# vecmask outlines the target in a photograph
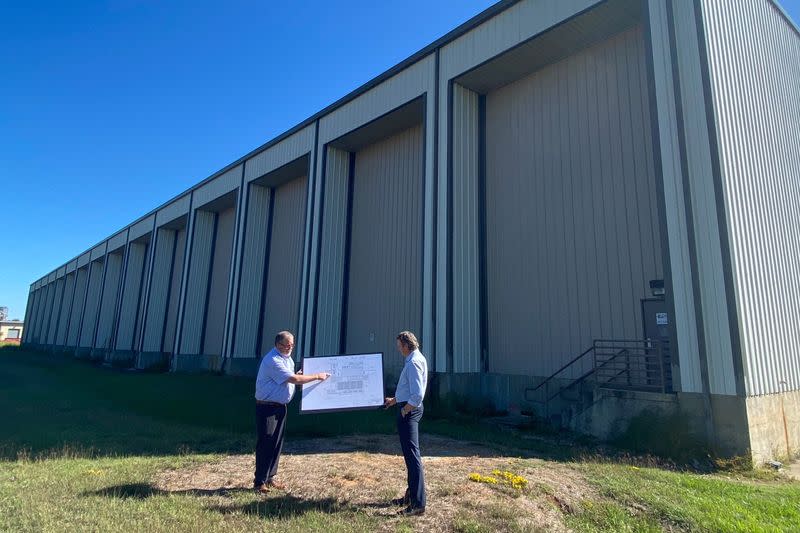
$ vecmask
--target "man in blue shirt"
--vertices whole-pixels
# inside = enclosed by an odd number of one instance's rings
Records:
[[[407,469],[408,487],[404,497],[392,502],[408,506],[399,514],[409,516],[424,514],[426,505],[426,496],[423,470],[419,445],[419,423],[423,414],[423,399],[425,394],[428,374],[426,358],[419,350],[419,343],[413,332],[403,331],[396,338],[397,349],[404,358],[404,365],[398,381],[395,397],[386,398],[383,406],[387,408],[398,404],[397,424],[400,441]]]
[[[308,376],[302,375],[302,371],[295,373],[291,353],[294,346],[294,335],[287,331],[281,331],[276,335],[274,348],[263,357],[258,372],[255,390],[257,431],[256,460],[254,487],[258,492],[265,493],[272,487],[283,491],[286,487],[273,479],[277,472],[283,442],[287,405],[293,397],[295,386],[315,381],[324,381],[331,375],[327,373],[320,373]]]

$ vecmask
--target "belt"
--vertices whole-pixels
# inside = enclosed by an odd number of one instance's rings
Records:
[[[285,405],[278,402],[267,401],[261,400],[256,400],[256,404],[261,405],[275,406],[280,407],[284,407]]]

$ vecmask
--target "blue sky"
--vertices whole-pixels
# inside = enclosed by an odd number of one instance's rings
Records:
[[[316,112],[413,53],[495,2],[484,0],[405,0],[401,2],[296,0],[292,2],[229,0],[223,3],[206,1],[104,0],[17,2],[2,0],[0,6],[0,182],[2,189],[0,264],[0,306],[9,306],[12,318],[23,318],[30,283],[150,210]],[[800,20],[800,0],[784,0],[782,4],[795,21]]]

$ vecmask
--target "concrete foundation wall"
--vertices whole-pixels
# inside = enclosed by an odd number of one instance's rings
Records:
[[[255,378],[257,374],[262,358],[260,357],[241,358],[227,358],[224,364],[224,373],[229,375],[236,376],[250,377]]]
[[[591,381],[557,396],[545,405],[540,400],[556,391],[570,381],[553,382],[546,395],[531,390],[544,380],[540,377],[489,373],[447,374],[435,373],[432,377],[428,396],[465,402],[471,408],[532,412],[549,423],[608,441],[625,437],[634,422],[639,439],[647,440],[649,432],[651,440],[670,437],[677,446],[691,445],[699,449],[713,450],[718,456],[740,456],[752,453],[756,463],[775,457],[773,444],[766,445],[759,442],[784,443],[779,401],[754,398],[748,399],[747,408],[743,397],[720,395],[705,396],[697,393],[668,394],[604,389],[597,389]],[[800,393],[790,399],[788,394],[784,400],[787,424],[795,430],[789,430],[789,437],[796,453],[800,435]],[[752,428],[760,428],[756,437],[747,434],[748,408],[752,402],[769,418]],[[393,393],[395,383],[386,382],[387,393]],[[643,430],[642,418],[648,421]]]
[[[800,453],[800,391],[787,392],[746,398],[746,408],[752,454],[755,463],[761,463],[771,459],[784,459],[797,457]]]
[[[138,369],[149,369],[166,366],[169,360],[169,355],[159,352],[141,352],[136,356],[135,367]]]
[[[222,357],[217,355],[195,354],[174,354],[172,364],[172,370],[176,372],[215,372],[220,370],[222,362]]]

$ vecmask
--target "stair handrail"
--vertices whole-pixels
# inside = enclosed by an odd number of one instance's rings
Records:
[[[533,393],[545,385],[553,379],[559,374],[594,350],[594,345],[590,346],[590,347],[567,363],[565,364],[555,372],[548,377],[535,387],[528,389],[526,389],[526,393],[529,392]],[[549,399],[545,401],[545,403],[550,400]]]

